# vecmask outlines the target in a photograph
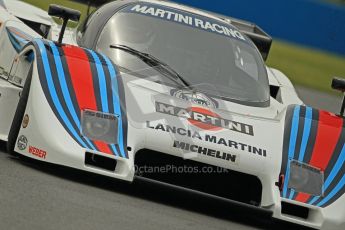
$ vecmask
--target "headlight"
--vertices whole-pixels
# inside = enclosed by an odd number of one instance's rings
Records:
[[[92,140],[97,140],[105,142],[111,144],[117,144],[118,128],[118,117],[112,114],[108,114],[100,112],[88,110],[83,110],[81,118],[81,131],[82,135]]]
[[[322,196],[323,194],[324,172],[319,169],[304,163],[302,163],[294,160],[290,162],[290,173],[289,178],[288,187],[293,189],[299,192],[305,193],[317,196]]]

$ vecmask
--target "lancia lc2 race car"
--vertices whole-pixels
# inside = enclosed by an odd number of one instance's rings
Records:
[[[318,229],[345,229],[345,136],[343,111],[338,115],[306,106],[299,98],[288,78],[280,71],[266,66],[265,61],[268,57],[272,39],[259,27],[252,23],[166,1],[150,0],[126,0],[110,2],[93,12],[74,30],[66,27],[68,20],[79,21],[80,12],[52,4],[47,13],[20,1],[2,0],[0,6],[0,140],[6,141],[9,152],[42,161],[78,169],[130,182],[139,176],[234,201],[246,206],[269,212],[273,218]],[[344,80],[334,79],[333,88],[343,91],[345,86]],[[56,24],[52,17],[63,18],[63,25]]]

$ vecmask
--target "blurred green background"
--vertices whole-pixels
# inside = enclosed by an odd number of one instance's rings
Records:
[[[345,56],[341,56],[323,51],[301,46],[296,44],[294,44],[279,40],[274,40],[270,54],[267,63],[270,67],[276,68],[280,70],[288,76],[294,84],[315,89],[336,95],[336,91],[331,90],[330,86],[332,77],[336,76],[345,78]],[[37,6],[45,10],[48,9],[49,4],[59,4],[82,11],[82,20],[85,18],[87,10],[87,5],[78,2],[67,0],[24,0],[24,1]],[[337,4],[345,4],[345,0],[325,0],[330,2],[334,2]],[[91,10],[95,9],[93,6]]]

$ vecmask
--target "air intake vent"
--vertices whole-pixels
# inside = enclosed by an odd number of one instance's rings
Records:
[[[306,219],[308,219],[309,213],[309,209],[305,207],[289,203],[285,202],[282,202],[281,204],[282,214],[285,214],[301,218]]]
[[[86,151],[85,160],[85,165],[88,166],[95,167],[104,170],[111,171],[115,171],[116,166],[117,162],[115,159],[110,158],[95,154],[87,152]]]
[[[145,149],[136,153],[135,164],[137,168],[137,176],[145,177],[154,180],[190,189],[209,194],[232,200],[256,206],[259,206],[261,202],[262,186],[261,181],[255,176],[250,175],[234,171],[218,168],[214,166],[190,160],[185,160],[181,158],[163,153]]]

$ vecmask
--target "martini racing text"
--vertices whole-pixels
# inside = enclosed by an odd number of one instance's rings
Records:
[[[221,118],[220,116],[215,116],[208,114],[204,114],[200,112],[194,111],[190,109],[188,109],[177,107],[159,102],[156,102],[156,110],[157,112],[178,117],[188,119],[208,125],[221,128],[227,129],[249,135],[253,136],[254,135],[253,126],[246,124],[242,123]]]
[[[176,11],[172,9],[164,7],[159,8],[152,4],[148,5],[141,5],[137,4],[128,11],[130,12],[139,13],[145,15],[155,17],[189,26],[191,26],[195,28],[202,29],[209,32],[217,33],[217,34],[244,41],[246,40],[244,36],[236,29],[227,24],[216,21],[209,18],[201,19],[201,17],[195,17],[195,15],[183,12],[184,11]]]

